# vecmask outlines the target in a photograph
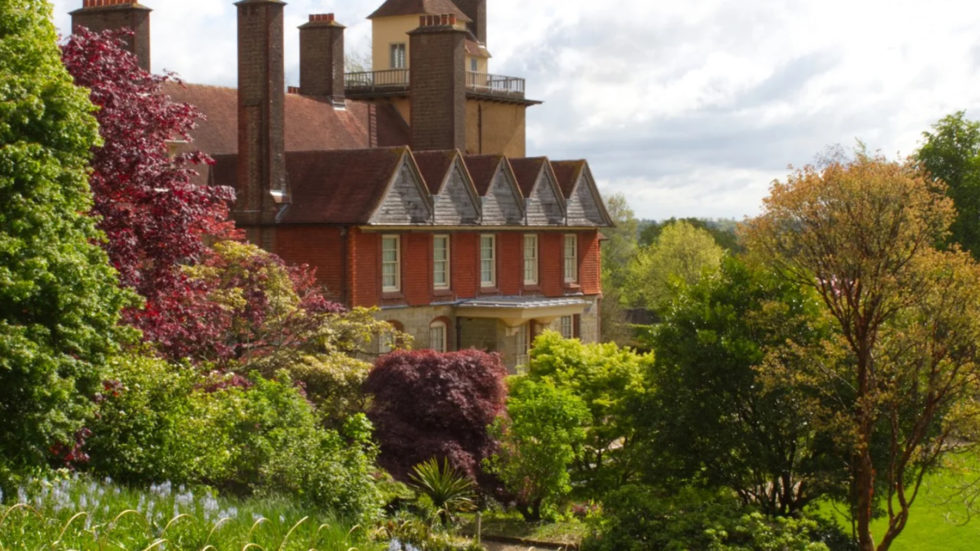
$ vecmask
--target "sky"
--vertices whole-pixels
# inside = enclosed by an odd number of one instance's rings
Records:
[[[851,148],[860,143],[891,158],[903,158],[918,149],[923,133],[945,115],[964,109],[972,120],[980,116],[980,2],[957,0],[709,0],[663,1],[641,0],[488,0],[488,41],[492,73],[526,78],[526,97],[544,101],[527,112],[527,154],[558,160],[587,158],[603,195],[623,194],[638,218],[700,217],[740,219],[758,214],[771,182],[815,160],[832,145]],[[153,10],[151,22],[152,69],[170,70],[187,82],[236,86],[236,13],[233,0],[141,0]],[[347,27],[346,49],[355,56],[368,58],[371,28],[367,17],[383,0],[289,0],[285,9],[287,82],[298,85],[298,30],[310,13],[332,13]],[[53,0],[56,25],[64,36],[70,30],[69,12],[81,6],[81,0]]]

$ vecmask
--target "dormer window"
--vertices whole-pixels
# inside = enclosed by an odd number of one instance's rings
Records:
[[[406,43],[396,43],[390,45],[390,69],[402,69],[406,68]]]

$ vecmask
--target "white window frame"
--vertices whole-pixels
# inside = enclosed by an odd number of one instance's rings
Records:
[[[523,280],[525,285],[537,285],[539,280],[539,257],[538,236],[535,234],[525,234],[523,238]]]
[[[443,234],[433,235],[433,285],[434,289],[441,290],[449,289],[451,285],[451,239],[449,235]],[[438,248],[436,244],[440,242],[444,242],[444,249],[445,257],[440,260],[437,256]],[[438,274],[442,274],[444,281],[440,284]]]
[[[400,235],[382,235],[381,240],[381,262],[382,266],[381,270],[382,292],[399,292],[401,289],[401,256]],[[385,260],[386,244],[394,241],[395,260]],[[393,266],[394,272],[393,271],[394,280],[390,286],[386,280],[386,266]]]
[[[480,282],[482,288],[496,287],[496,236],[493,234],[480,234]],[[489,257],[485,256],[485,252],[484,244],[485,240],[489,240],[490,245],[489,250]],[[485,277],[488,273],[489,277]]]
[[[531,321],[518,326],[515,332],[515,362],[517,366],[526,366],[529,360],[529,352],[531,348]]]
[[[570,316],[562,316],[560,319],[560,332],[563,337],[567,339],[575,338],[574,331],[574,316],[568,315]]]
[[[565,234],[563,240],[563,279],[565,283],[578,283],[578,236],[574,234]]]
[[[429,328],[429,348],[437,352],[446,352],[448,345],[448,326],[443,320],[436,320],[431,322]]]
[[[407,68],[407,45],[404,43],[390,43],[389,53],[390,69],[403,69]]]

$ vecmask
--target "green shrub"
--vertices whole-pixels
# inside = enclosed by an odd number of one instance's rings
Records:
[[[202,376],[189,369],[183,370],[162,361],[135,356],[120,359],[111,366],[115,379],[106,383],[97,415],[90,423],[92,433],[87,446],[91,459],[88,469],[130,484],[141,485],[163,482],[208,484],[237,495],[286,495],[312,506],[355,520],[376,515],[382,499],[372,476],[376,450],[370,439],[370,423],[363,414],[349,418],[342,433],[322,428],[311,405],[283,373],[281,380],[268,380],[258,376],[246,379],[236,375]]]
[[[682,488],[676,495],[665,496],[648,487],[632,485],[626,486],[609,496],[602,513],[593,519],[592,534],[583,542],[582,551],[643,551],[653,549],[668,551],[678,551],[690,549],[708,549],[714,551],[781,550],[792,551],[826,551],[827,546],[817,541],[821,534],[817,523],[806,519],[771,519],[745,507],[728,494],[691,488]]]
[[[193,371],[175,366],[158,359],[132,354],[111,359],[108,378],[95,400],[99,403],[97,415],[87,423],[92,433],[84,447],[90,458],[88,468],[119,481],[132,484],[145,484],[169,481],[177,483],[187,482],[193,478],[189,472],[193,451],[181,433],[183,420],[188,416],[191,395],[198,377]]]

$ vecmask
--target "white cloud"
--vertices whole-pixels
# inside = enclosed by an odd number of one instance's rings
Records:
[[[645,0],[490,0],[488,26],[493,72],[526,77],[529,96],[546,102],[528,110],[528,152],[555,158],[587,158],[605,190],[627,191],[633,209],[642,217],[703,215],[739,217],[756,212],[772,178],[784,175],[788,164],[803,165],[831,144],[853,145],[857,138],[889,155],[914,152],[922,131],[945,114],[965,108],[976,119],[980,113],[980,5],[964,0],[797,0],[789,3],[754,0],[698,0],[691,2],[652,2]],[[188,81],[234,85],[236,66],[234,5],[231,0],[143,0],[154,10],[152,29],[153,67],[175,70]],[[339,21],[348,26],[348,49],[367,50],[371,29],[365,18],[382,0],[291,0],[286,9],[286,79],[295,84],[298,51],[296,27],[312,12],[336,12]],[[67,32],[67,12],[80,6],[82,0],[55,0],[56,24]]]

